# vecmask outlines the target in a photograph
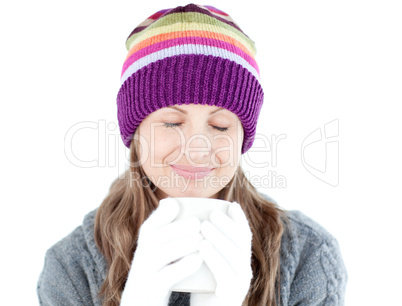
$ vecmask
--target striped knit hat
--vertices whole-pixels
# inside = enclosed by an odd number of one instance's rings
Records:
[[[197,5],[192,3],[187,5],[159,11],[149,17],[135,28],[128,37],[126,43],[128,54],[123,65],[121,76],[121,86],[117,96],[118,118],[121,137],[126,147],[130,147],[131,141],[136,129],[145,117],[158,109],[177,104],[206,104],[225,108],[237,115],[243,125],[244,135],[242,155],[252,146],[255,136],[257,121],[262,106],[264,94],[260,82],[259,70],[255,58],[256,51],[255,44],[239,27],[228,14],[210,5]]]

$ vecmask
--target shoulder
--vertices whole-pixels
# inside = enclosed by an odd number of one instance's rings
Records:
[[[285,214],[285,218],[281,219],[284,223],[284,232],[282,240],[286,240],[290,239],[294,243],[298,243],[302,245],[308,244],[312,246],[321,244],[324,241],[331,241],[335,239],[325,228],[315,221],[301,212],[297,210],[283,210]],[[273,198],[266,194],[261,193],[262,197],[279,206],[279,204]]]
[[[49,248],[46,253],[46,257],[54,257],[62,261],[67,261],[77,259],[77,255],[81,256],[88,251],[85,241],[82,225],[80,225],[72,231],[72,232]]]
[[[51,247],[48,250],[45,258],[52,257],[58,260],[62,263],[67,266],[75,265],[94,258],[98,253],[93,251],[97,248],[94,239],[94,218],[97,210],[93,210],[85,216],[82,224],[75,229],[68,235],[56,243]]]
[[[283,294],[288,300],[288,305],[301,305],[313,303],[315,305],[319,305],[322,303],[326,305],[343,305],[347,279],[347,271],[342,257],[337,239],[320,224],[298,210],[284,211],[288,220],[284,222],[285,227],[281,243],[281,277],[283,277],[281,290],[284,290]]]
[[[95,243],[93,237],[93,219],[95,212],[94,210],[85,216],[83,224],[79,226],[68,235],[48,249],[45,256],[44,266],[39,278],[37,286],[37,292],[41,305],[52,305],[56,304],[61,305],[94,305],[96,300],[97,290],[103,279],[102,272],[93,255],[96,251],[92,249]]]
[[[284,210],[284,215],[283,219],[284,229],[281,241],[280,258],[281,271],[280,275],[281,287],[281,297],[283,305],[343,305],[348,276],[337,239],[319,223],[298,210]],[[263,194],[263,197],[278,205],[278,203],[268,196]]]
[[[285,215],[288,220],[284,220],[285,228],[283,238],[292,240],[292,243],[296,243],[301,246],[314,248],[325,243],[330,244],[335,242],[336,238],[330,233],[320,224],[300,211],[298,210],[285,210]]]

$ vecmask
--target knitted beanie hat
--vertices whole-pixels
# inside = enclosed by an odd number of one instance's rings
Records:
[[[136,129],[145,117],[161,108],[177,104],[206,104],[225,108],[237,115],[243,126],[244,134],[242,149],[242,155],[253,145],[258,117],[262,106],[264,94],[260,82],[259,69],[255,60],[256,49],[255,44],[240,28],[228,14],[210,5],[197,5],[192,3],[187,5],[159,11],[149,17],[135,28],[126,40],[126,47],[129,52],[123,65],[121,76],[121,86],[117,96],[118,119],[121,137],[125,146],[129,148]]]

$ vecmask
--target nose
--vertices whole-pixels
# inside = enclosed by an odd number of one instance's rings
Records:
[[[209,156],[212,149],[212,143],[206,135],[199,133],[191,135],[192,136],[186,139],[186,143],[182,146],[182,150],[189,160],[187,161],[190,163],[205,163],[209,164],[207,158]]]

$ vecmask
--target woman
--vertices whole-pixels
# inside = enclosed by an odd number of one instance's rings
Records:
[[[258,192],[246,178],[240,166],[240,158],[252,145],[264,94],[259,81],[259,71],[255,58],[255,44],[227,14],[211,6],[190,4],[155,13],[135,28],[126,41],[128,54],[124,63],[121,78],[121,87],[117,96],[118,118],[122,140],[130,150],[130,167],[124,175],[114,181],[107,196],[100,207],[86,216],[82,225],[48,250],[37,290],[41,305],[282,305],[343,305],[347,274],[336,239],[318,224],[298,211],[285,211],[266,195]],[[228,215],[218,215],[201,224],[197,220],[173,221],[179,209],[173,197],[184,197],[221,198],[231,202]],[[174,284],[197,271],[203,261],[208,265],[217,283],[216,293],[210,294],[170,292]]]

